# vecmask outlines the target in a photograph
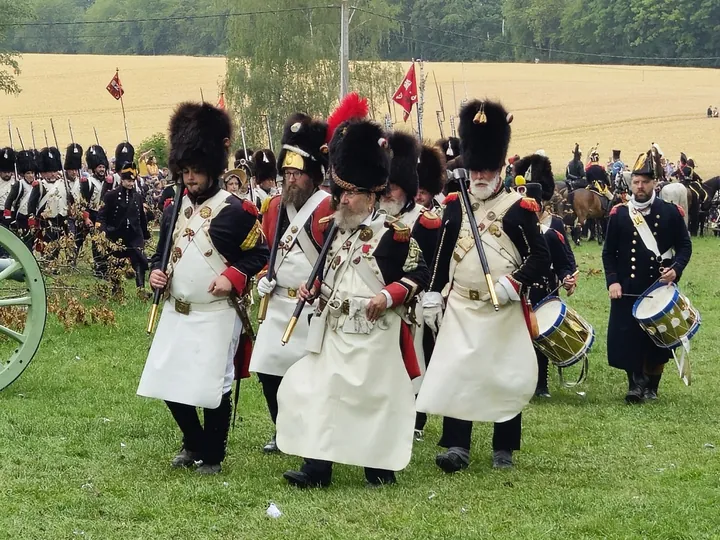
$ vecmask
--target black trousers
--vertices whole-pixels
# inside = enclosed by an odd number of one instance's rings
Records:
[[[424,325],[423,340],[423,350],[426,370],[429,365],[434,348],[435,342],[435,337],[430,329],[427,325]],[[427,414],[422,412],[417,412],[416,415],[415,430],[423,430],[427,422]]]
[[[443,433],[438,445],[445,448],[456,447],[460,447],[470,451],[472,428],[472,422],[446,417],[443,418]],[[505,422],[494,424],[493,440],[492,443],[493,451],[505,450],[510,451],[519,450],[521,442],[521,414],[520,414]]]
[[[187,451],[199,453],[204,464],[214,465],[222,462],[225,457],[232,410],[231,391],[223,395],[219,407],[215,409],[203,409],[204,415],[204,426],[201,425],[196,407],[184,404],[165,401],[183,435],[183,446]]]
[[[332,471],[333,463],[329,461],[310,459],[304,459],[301,471],[305,473],[315,481],[329,484],[332,478]],[[385,470],[366,467],[364,469],[366,479],[370,484],[391,483],[395,481],[395,475],[394,471]]]
[[[135,274],[136,286],[139,288],[144,288],[146,273],[149,267],[148,259],[144,253],[142,247],[128,247],[112,253],[113,256],[118,259],[129,259],[132,268]],[[107,261],[105,261],[105,268],[107,271]],[[117,242],[117,239],[112,239],[113,242]]]
[[[277,395],[280,384],[284,377],[266,374],[258,373],[258,377],[261,383],[264,395],[272,421],[275,425],[277,419],[278,409]]]
[[[540,388],[547,389],[548,385],[548,359],[543,353],[538,350],[535,350],[538,368],[538,376],[536,388]]]

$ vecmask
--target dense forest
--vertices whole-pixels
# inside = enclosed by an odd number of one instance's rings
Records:
[[[533,61],[711,66],[720,66],[720,2],[716,0],[356,0],[351,2],[363,16],[351,19],[351,39],[357,45],[368,39],[376,40],[378,29],[383,30],[376,47],[354,47],[350,57],[359,58],[371,50],[377,59],[394,60],[423,57],[429,60]],[[154,55],[225,55],[233,48],[231,27],[242,18],[263,22],[258,27],[269,27],[275,19],[281,28],[291,22],[305,30],[308,41],[322,33],[339,37],[340,9],[317,0],[303,0],[268,2],[258,11],[256,2],[208,0],[0,0],[0,52],[38,52]],[[287,10],[306,6],[302,12]]]

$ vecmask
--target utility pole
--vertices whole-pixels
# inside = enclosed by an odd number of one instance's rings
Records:
[[[342,100],[348,92],[349,82],[349,25],[350,21],[349,4],[349,0],[341,0],[341,17],[340,62],[340,100]]]

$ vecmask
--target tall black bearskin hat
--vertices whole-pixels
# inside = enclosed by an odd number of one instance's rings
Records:
[[[124,170],[126,164],[133,164],[135,161],[135,150],[132,144],[125,142],[120,144],[116,147],[115,154],[115,160],[114,167],[116,173],[120,173],[123,168]]]
[[[17,153],[16,158],[17,167],[19,175],[23,175],[27,172],[31,172],[38,173],[38,165],[36,160],[35,155],[33,150],[24,150]]]
[[[575,160],[580,160],[582,155],[582,151],[580,148],[579,143],[575,143],[575,145],[572,153]]]
[[[276,180],[277,176],[277,164],[275,155],[270,149],[264,149],[256,152],[253,156],[253,161],[255,169],[256,182],[260,183],[265,180]]]
[[[408,200],[413,200],[417,194],[419,181],[418,172],[418,165],[420,157],[421,147],[416,138],[408,134],[401,132],[394,132],[389,136],[388,141],[392,154],[392,158],[389,179],[389,183],[394,184],[402,188],[407,196]]]
[[[80,145],[76,143],[72,143],[66,149],[64,165],[65,170],[80,170],[82,167],[82,161],[83,149]]]
[[[614,160],[616,161],[620,159],[621,154],[621,150],[612,150],[613,161]]]
[[[658,179],[664,177],[664,169],[660,161],[661,157],[655,146],[652,147],[645,153],[640,154],[637,159],[632,171],[632,175],[642,175],[651,177],[653,179]]]
[[[16,158],[16,154],[14,150],[8,146],[4,148],[0,149],[0,172],[14,172],[15,168]]]
[[[499,102],[473,100],[465,105],[460,112],[459,132],[461,144],[461,151],[465,168],[472,171],[499,171],[504,165],[511,136],[511,129],[510,124],[513,118]]]
[[[304,113],[295,113],[289,117],[284,126],[281,143],[282,147],[277,160],[280,169],[291,168],[303,171],[311,177],[315,185],[321,185],[328,165],[328,158],[326,141],[328,127],[326,122],[314,119]]]
[[[387,187],[391,164],[391,153],[388,142],[382,129],[378,124],[370,121],[356,119],[342,124],[336,129],[329,146],[331,171],[333,182],[333,190],[336,194],[338,190],[352,191],[357,190],[378,193],[384,191]]]
[[[220,177],[227,168],[229,155],[229,146],[232,135],[232,123],[226,112],[207,103],[198,103],[186,102],[178,106],[170,120],[169,129],[170,148],[169,157],[170,168],[177,175],[185,167],[191,167],[208,175],[211,182],[218,182]]]
[[[533,154],[524,157],[514,163],[514,168],[516,176],[523,176],[527,186],[532,183],[536,184],[540,187],[542,200],[549,201],[553,196],[555,189],[555,183],[550,160],[545,156],[537,154]]]
[[[417,167],[419,179],[419,188],[424,189],[433,196],[437,195],[443,190],[446,177],[446,160],[439,148],[423,145],[421,150],[420,159]]]
[[[234,169],[241,169],[246,173],[247,178],[254,177],[255,173],[253,161],[253,155],[251,150],[247,150],[247,160],[246,158],[245,149],[238,149],[234,155]]]
[[[459,156],[460,156],[460,139],[456,137],[450,137],[441,139],[436,142],[436,146],[441,149],[446,161],[449,161]]]
[[[104,165],[107,170],[109,167],[109,163],[107,157],[103,148],[99,145],[93,145],[88,148],[85,157],[86,163],[89,170],[93,171],[101,165]]]
[[[40,162],[39,164],[40,172],[56,172],[62,170],[62,158],[59,150],[53,146],[48,148],[43,148],[40,152]]]

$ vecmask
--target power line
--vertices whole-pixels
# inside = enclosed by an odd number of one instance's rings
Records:
[[[219,18],[225,18],[258,15],[310,11],[318,9],[339,9],[339,6],[331,5],[322,5],[318,6],[313,6],[289,8],[283,8],[271,10],[262,10],[243,12],[233,12],[198,15],[189,15],[171,16],[137,19],[124,19],[88,21],[57,21],[45,22],[41,21],[25,22],[0,23],[0,27],[35,27],[58,26],[105,24],[116,24],[179,21]]]
[[[506,41],[481,36],[450,31],[431,26],[423,25],[406,20],[374,12],[370,10],[355,6],[353,9],[371,15],[398,23],[406,24],[418,28],[441,32],[447,35],[487,41],[508,46],[553,53],[601,58],[606,58],[632,60],[656,60],[697,61],[720,60],[720,56],[712,57],[654,57],[640,56],[616,55],[601,53],[590,53],[557,49],[553,49],[536,46],[517,44]]]

